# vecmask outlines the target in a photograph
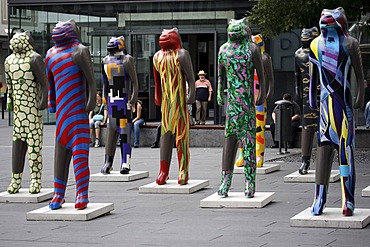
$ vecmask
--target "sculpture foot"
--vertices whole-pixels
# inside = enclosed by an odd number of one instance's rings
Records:
[[[31,179],[30,184],[29,193],[34,194],[40,193],[42,187],[41,184],[41,179],[39,179],[33,178],[35,179]]]
[[[67,183],[55,178],[54,181],[54,192],[53,197],[49,204],[49,208],[52,210],[55,210],[61,208],[63,203],[65,202],[64,198],[65,194],[66,186]]]
[[[169,173],[170,165],[167,161],[162,160],[160,163],[160,172],[156,180],[156,182],[158,185],[162,185],[165,184],[169,177],[168,178]]]
[[[21,187],[22,173],[12,173],[12,177],[11,182],[7,189],[7,191],[9,194],[13,194],[18,193]]]
[[[222,197],[227,197],[228,195],[229,190],[231,185],[233,175],[233,171],[229,170],[225,170],[227,171],[222,171],[222,175],[221,182],[218,192],[218,195]]]
[[[188,173],[186,173],[185,177],[183,174],[179,175],[178,180],[178,184],[181,185],[186,185],[188,182]]]
[[[249,198],[253,198],[255,194],[255,186],[251,183],[248,181],[246,181],[245,190],[244,192],[245,196],[245,197]]]
[[[306,160],[308,161],[302,161],[301,167],[299,168],[299,172],[301,175],[305,175],[307,174],[309,169],[310,169],[310,161]]]
[[[130,168],[127,164],[123,163],[122,162],[120,170],[120,174],[129,174]]]
[[[243,149],[241,148],[239,148],[239,155],[235,163],[235,166],[239,167],[243,167],[244,163],[243,153]]]
[[[350,166],[348,165],[340,165],[339,168],[340,173],[341,177],[342,197],[342,212],[344,216],[352,216],[354,211],[355,205],[354,195],[355,191],[355,178],[354,174],[350,172]]]
[[[79,195],[76,199],[75,205],[75,209],[81,210],[86,208],[88,203],[89,203],[87,192],[87,190],[85,195]]]
[[[326,205],[326,199],[327,195],[328,185],[320,185],[316,184],[315,191],[315,200],[312,207],[311,212],[311,214],[316,215],[321,215]]]
[[[103,167],[101,169],[101,173],[107,175],[105,174],[110,174],[110,171],[114,170],[113,169],[113,168],[111,163],[105,163]]]

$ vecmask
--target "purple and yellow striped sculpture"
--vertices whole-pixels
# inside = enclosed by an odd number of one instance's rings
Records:
[[[136,103],[138,96],[138,82],[134,62],[132,56],[125,54],[125,45],[124,36],[119,37],[112,37],[106,46],[109,53],[103,60],[103,102],[108,105],[108,115],[109,119],[107,127],[107,136],[105,148],[105,162],[101,169],[101,173],[108,175],[113,168],[113,162],[116,149],[117,138],[120,137],[121,159],[120,174],[128,174],[130,170],[130,164],[132,148],[131,145],[132,121],[131,105]]]
[[[56,113],[56,135],[54,165],[54,194],[49,206],[52,210],[61,208],[64,201],[70,162],[73,158],[73,165],[76,183],[76,190],[75,209],[86,209],[88,202],[88,190],[90,173],[88,164],[89,152],[89,136],[88,113],[94,108],[96,99],[96,86],[89,49],[81,44],[75,22],[72,20],[65,22],[59,22],[52,31],[52,38],[56,45],[48,50],[45,61],[46,65],[46,71],[48,82],[48,108],[50,113]]]
[[[315,199],[312,208],[312,215],[321,215],[326,205],[326,199],[332,163],[331,160],[334,149],[338,149],[339,168],[341,180],[342,194],[342,211],[344,216],[351,216],[355,208],[355,169],[354,144],[355,138],[351,86],[351,68],[355,72],[357,91],[354,109],[363,106],[364,98],[364,78],[358,41],[349,35],[347,29],[347,21],[345,11],[340,7],[333,10],[324,9],[321,14],[320,23],[321,35],[311,42],[310,63],[310,89],[309,94],[310,106],[317,109],[316,98],[316,92],[317,84],[320,83],[320,115],[318,139],[318,159],[316,165],[316,184]]]

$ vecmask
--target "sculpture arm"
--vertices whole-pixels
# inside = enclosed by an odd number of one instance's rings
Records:
[[[51,55],[47,54],[46,59],[46,73],[48,85],[48,109],[50,113],[55,113],[56,111],[56,94],[55,85],[54,76],[48,65],[49,59]]]
[[[40,104],[38,107],[39,110],[44,110],[47,106],[48,102],[47,101],[48,96],[47,82],[45,69],[45,65],[41,55],[40,55],[36,53],[32,57],[30,61],[31,70],[35,77],[35,78],[39,85],[40,93],[39,91],[40,100]]]
[[[82,72],[85,78],[87,85],[87,95],[88,97],[86,106],[86,110],[87,112],[93,110],[95,106],[96,102],[96,84],[94,76],[94,72],[90,54],[89,49],[81,44],[73,51],[72,58],[72,60],[78,65]]]
[[[12,83],[10,75],[8,74],[10,70],[9,64],[6,59],[4,64],[5,74],[5,76],[7,84],[7,108],[9,111],[13,111],[13,94]]]
[[[218,55],[218,75],[217,92],[217,101],[218,105],[224,105],[223,94],[223,84],[226,80],[225,81],[226,72],[225,74],[225,69],[221,61],[222,58],[221,49]]]
[[[257,75],[259,79],[260,89],[257,97],[256,104],[257,105],[261,105],[264,103],[266,96],[266,83],[264,70],[260,50],[255,44],[251,42],[250,44],[250,48],[252,53],[252,60],[257,73]]]
[[[295,90],[296,98],[298,99],[302,99],[301,84],[301,69],[299,65],[299,58],[296,51],[294,59],[295,82]]]
[[[134,63],[134,60],[132,56],[128,55],[126,55],[125,58],[126,62],[124,63],[126,71],[128,72],[132,85],[132,93],[130,102],[131,104],[135,104],[137,102],[138,98],[138,82],[137,75]]]
[[[155,86],[154,99],[156,105],[159,106],[161,105],[162,95],[161,80],[160,75],[156,67],[156,58],[157,60],[156,54],[153,58],[153,70],[154,80]]]
[[[363,107],[364,103],[364,93],[366,85],[365,83],[362,63],[360,50],[358,41],[354,38],[352,37],[348,37],[346,41],[346,46],[347,50],[349,53],[352,63],[356,77],[356,97],[354,105],[354,108],[359,108]]]
[[[180,49],[179,51],[178,49],[178,57],[184,76],[185,74],[185,79],[188,83],[188,93],[187,104],[191,104],[195,102],[195,80],[194,75],[193,68],[190,55],[188,51],[184,49]]]
[[[109,84],[107,76],[105,70],[105,66],[103,62],[102,67],[102,81],[103,85],[102,92],[102,103],[108,106],[108,92],[109,94],[108,89],[109,91],[108,86]]]
[[[273,69],[271,56],[268,53],[264,52],[263,57],[263,66],[265,70],[266,78],[265,77],[266,83],[266,84],[268,87],[267,93],[266,96],[267,99],[271,99],[273,97],[274,93],[274,82]]]
[[[310,108],[315,109],[317,109],[317,101],[316,103],[317,95],[317,87],[319,79],[318,70],[318,69],[317,65],[313,62],[311,57],[310,56],[309,69],[310,80],[309,93],[309,102]]]

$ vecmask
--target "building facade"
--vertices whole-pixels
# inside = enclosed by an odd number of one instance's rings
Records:
[[[134,57],[139,81],[139,96],[148,107],[149,120],[160,120],[160,109],[154,103],[154,82],[152,70],[152,58],[155,52],[159,49],[158,38],[162,30],[177,27],[181,35],[184,48],[190,52],[195,74],[200,70],[205,70],[215,92],[217,88],[217,53],[220,46],[227,41],[227,28],[228,20],[232,18],[238,19],[244,17],[257,2],[253,1],[224,0],[188,1],[173,1],[159,0],[155,1],[139,0],[123,1],[107,0],[8,0],[8,30],[21,29],[31,32],[36,44],[36,51],[44,56],[47,51],[53,44],[50,33],[57,22],[74,19],[79,27],[83,44],[89,47],[94,63],[95,76],[98,88],[102,87],[101,75],[102,71],[102,58],[107,54],[106,45],[111,36],[125,36],[128,53]],[[272,56],[276,86],[274,99],[268,101],[268,112],[270,113],[274,107],[274,102],[282,97],[283,93],[288,92],[294,93],[293,54],[300,46],[300,35],[299,31],[282,34],[272,40],[267,40],[267,50]],[[209,105],[208,119],[217,124],[222,124],[224,120],[224,108],[217,105],[215,94]],[[44,119],[45,123],[53,123],[56,117],[44,111]],[[252,32],[259,32],[256,28],[252,27]],[[2,54],[1,59],[3,61],[7,54]]]

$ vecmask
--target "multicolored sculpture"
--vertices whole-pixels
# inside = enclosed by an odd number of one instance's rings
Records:
[[[138,98],[138,82],[133,57],[125,53],[125,41],[123,36],[120,37],[112,37],[106,46],[109,53],[103,60],[103,103],[108,105],[108,118],[107,133],[105,151],[105,162],[101,169],[101,173],[108,175],[113,168],[113,164],[116,148],[117,138],[120,137],[121,159],[120,174],[128,174],[130,170],[130,164],[132,149],[131,144],[132,122],[131,104],[135,104]]]
[[[189,116],[186,104],[192,104],[195,100],[195,81],[191,59],[188,51],[182,48],[181,38],[176,27],[169,30],[163,30],[159,40],[159,44],[161,48],[153,57],[153,67],[155,83],[155,105],[161,105],[162,118],[161,125],[160,152],[160,172],[156,180],[157,185],[165,184],[168,178],[170,165],[172,154],[172,148],[175,140],[178,157],[179,170],[178,177],[178,184],[183,185],[188,184],[188,174],[190,153],[189,150]],[[187,99],[186,82],[188,83],[189,91],[189,95]]]
[[[358,41],[349,35],[347,29],[347,21],[345,11],[340,7],[333,10],[324,9],[321,14],[320,23],[321,35],[314,39],[311,44],[310,61],[310,89],[309,94],[310,106],[315,109],[317,108],[316,99],[316,92],[317,84],[320,83],[320,115],[318,141],[318,157],[316,165],[316,176],[315,199],[312,208],[312,215],[320,215],[325,207],[331,169],[332,164],[331,159],[334,149],[338,149],[339,169],[341,178],[342,196],[342,211],[345,216],[350,216],[354,213],[355,205],[354,197],[355,187],[354,142],[354,126],[351,87],[351,69],[354,69],[356,80],[356,91],[355,108],[363,107],[364,99],[364,78]]]
[[[21,187],[21,183],[24,167],[26,151],[28,154],[31,177],[29,192],[33,194],[39,193],[41,189],[41,180],[43,164],[42,159],[43,125],[41,110],[47,108],[47,84],[45,70],[45,65],[41,56],[34,51],[34,42],[29,32],[23,32],[21,33],[15,33],[9,43],[9,47],[14,52],[5,59],[5,74],[7,82],[8,92],[8,110],[14,112],[13,136],[12,157],[12,179],[7,191],[11,194],[17,193]]]
[[[265,79],[261,53],[257,45],[251,41],[251,31],[246,18],[239,20],[230,20],[228,28],[228,41],[220,47],[218,58],[218,87],[217,98],[219,106],[224,104],[222,84],[227,82],[227,92],[228,96],[226,112],[225,139],[223,150],[222,165],[222,178],[218,193],[219,195],[224,197],[228,196],[228,192],[231,184],[233,173],[235,157],[238,145],[240,140],[243,151],[245,182],[245,197],[254,197],[255,191],[256,157],[256,119],[254,93],[254,84],[253,77],[254,69],[256,69],[260,84],[260,88],[255,105],[263,105],[265,98]]]
[[[272,62],[271,57],[265,50],[265,44],[263,38],[261,34],[256,35],[252,37],[253,42],[260,48],[265,75],[266,82],[267,92],[266,98],[262,105],[255,105],[256,115],[256,163],[256,167],[262,167],[264,162],[265,142],[265,129],[267,118],[267,99],[273,98],[274,88],[274,82]],[[256,70],[254,72],[254,95],[256,100],[260,89],[258,76]],[[239,148],[239,156],[235,164],[237,167],[242,167],[244,162],[242,148]]]
[[[319,111],[316,109],[311,109],[309,105],[309,88],[310,84],[309,69],[309,61],[310,45],[313,39],[317,37],[319,34],[317,27],[313,27],[309,29],[303,28],[301,35],[301,39],[302,47],[298,49],[295,53],[295,73],[296,93],[296,97],[302,99],[303,104],[302,125],[301,145],[302,157],[302,161],[301,165],[299,169],[299,173],[303,175],[307,174],[310,167],[310,162],[312,151],[314,134],[317,130],[319,118]],[[317,90],[320,90],[320,85],[317,85]]]
[[[49,86],[48,99],[48,106],[49,112],[56,113],[56,136],[54,166],[54,194],[49,206],[52,210],[61,208],[64,200],[71,158],[73,159],[73,164],[76,183],[76,192],[75,209],[86,209],[88,202],[88,190],[90,173],[88,164],[89,152],[89,133],[88,112],[94,108],[96,100],[96,86],[90,53],[87,47],[81,44],[78,31],[74,21],[59,22],[52,31],[52,38],[56,45],[47,51],[45,63]]]

